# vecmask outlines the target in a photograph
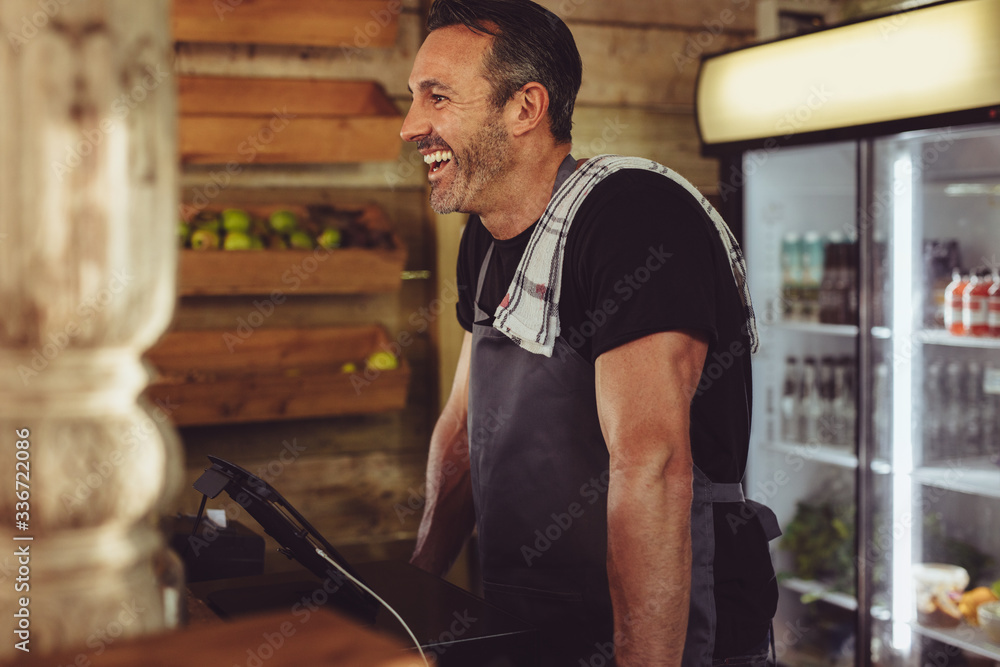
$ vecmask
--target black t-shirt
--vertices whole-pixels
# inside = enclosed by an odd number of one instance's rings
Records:
[[[680,185],[656,173],[640,170],[621,170],[596,185],[580,207],[567,235],[559,306],[560,336],[590,362],[609,350],[656,332],[683,330],[703,333],[709,340],[707,359],[692,406],[691,441],[693,462],[714,482],[738,483],[744,474],[749,440],[751,389],[750,348],[743,305],[723,245],[704,209]],[[733,656],[759,643],[766,635],[778,596],[765,538],[756,520],[746,521],[746,511],[738,505],[717,503],[714,508],[716,548],[715,569],[717,619],[716,656]],[[495,245],[478,305],[489,316],[477,324],[492,324],[492,315],[505,295],[535,226],[508,240],[494,240],[477,216],[471,216],[461,240],[458,263],[458,320],[467,331],[472,331],[475,295],[480,268],[491,243]]]

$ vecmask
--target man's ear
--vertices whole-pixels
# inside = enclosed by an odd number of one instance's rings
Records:
[[[546,88],[538,82],[529,82],[516,93],[508,108],[510,113],[511,127],[512,134],[516,137],[524,135],[534,130],[541,125],[548,122],[549,95]]]

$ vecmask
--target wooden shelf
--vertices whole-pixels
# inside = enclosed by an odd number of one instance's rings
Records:
[[[255,0],[250,2],[191,0],[173,0],[171,17],[173,38],[178,41],[316,46],[340,48],[392,47],[396,42],[401,4],[377,0]]]
[[[179,145],[181,162],[188,164],[223,164],[234,170],[248,164],[305,163],[335,163],[396,160],[400,152],[399,129],[402,123],[401,114],[379,83],[368,81],[181,76],[179,80]]]
[[[178,291],[181,296],[264,295],[366,294],[399,290],[407,253],[400,239],[392,234],[392,248],[371,249],[346,247],[333,249],[232,251],[218,250],[182,250],[179,256]],[[371,205],[363,207],[359,222],[372,229],[388,231],[390,227],[381,208]],[[257,216],[266,217],[272,210],[283,209],[291,210],[302,216],[306,216],[306,207],[293,205],[241,207]]]
[[[171,419],[179,426],[251,422],[392,411],[405,407],[410,368],[403,358],[394,370],[366,372],[363,362],[370,353],[387,348],[388,334],[379,326],[294,329],[253,329],[249,325],[231,330],[181,331],[168,333],[146,356],[159,374],[147,389],[146,397],[168,407]],[[358,368],[357,372],[343,373],[342,365],[353,361]]]

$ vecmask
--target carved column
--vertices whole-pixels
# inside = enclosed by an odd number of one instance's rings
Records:
[[[179,487],[181,449],[163,410],[136,401],[149,379],[140,358],[166,328],[175,306],[176,106],[168,0],[3,0],[0,4],[0,485],[0,660],[19,656],[17,629],[27,613],[31,655],[78,647],[89,655],[120,638],[160,630],[170,624],[159,582],[166,552],[155,521]],[[14,552],[28,547],[27,576]],[[28,500],[15,496],[27,482]]]

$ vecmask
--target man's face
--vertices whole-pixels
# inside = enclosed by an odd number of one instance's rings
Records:
[[[429,180],[432,190],[430,201],[432,208],[439,213],[464,212],[478,213],[489,204],[498,189],[497,184],[511,163],[509,135],[501,112],[490,103],[490,85],[481,74],[482,57],[489,46],[491,38],[474,33],[463,26],[452,26],[432,31],[417,54],[409,82],[413,103],[401,129],[403,140],[414,142],[430,167]]]

